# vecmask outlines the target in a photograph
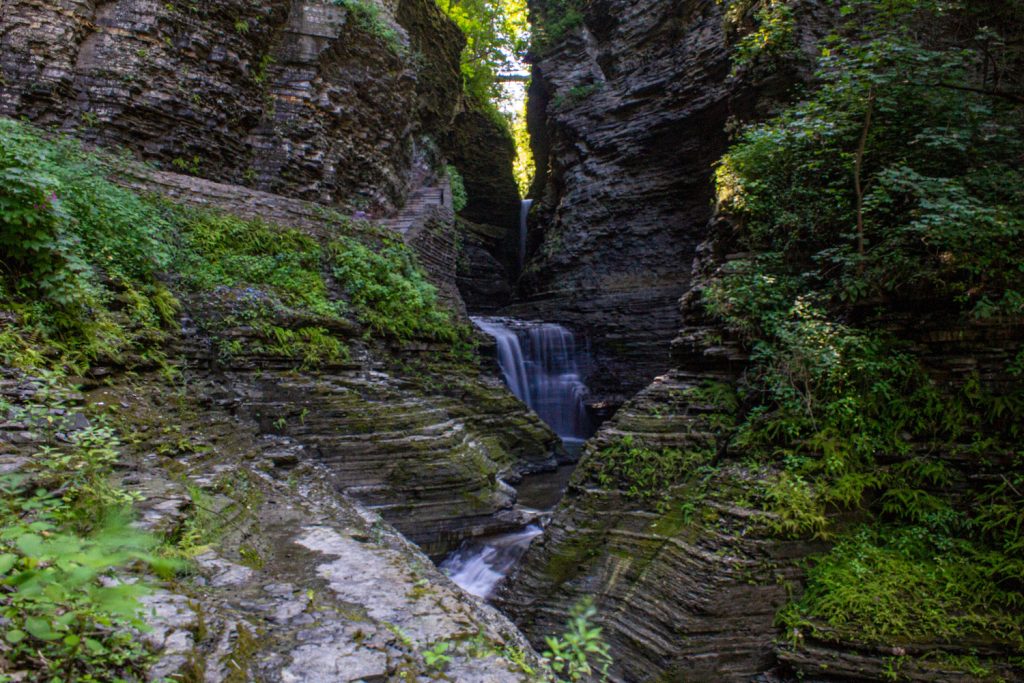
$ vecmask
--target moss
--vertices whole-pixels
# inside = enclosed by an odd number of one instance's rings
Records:
[[[544,572],[554,586],[559,586],[573,578],[581,572],[588,561],[598,557],[604,544],[607,528],[597,528],[595,529],[579,530],[571,539],[565,540],[554,547],[545,567]]]
[[[236,626],[236,636],[234,645],[231,652],[227,654],[221,663],[225,665],[227,672],[223,683],[248,683],[250,679],[249,671],[253,658],[265,645],[261,640],[261,634],[252,630],[244,622],[239,622]]]
[[[1021,561],[1008,561],[966,541],[951,542],[934,536],[922,527],[886,527],[862,526],[838,538],[833,550],[817,558],[808,573],[805,593],[780,613],[779,622],[793,634],[805,629],[826,638],[840,637],[862,643],[879,644],[902,640],[934,642],[936,638],[956,642],[967,640],[986,642],[997,641],[1024,655],[1024,598],[1005,578],[1020,576]]]

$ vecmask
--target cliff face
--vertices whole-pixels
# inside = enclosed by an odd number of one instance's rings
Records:
[[[762,483],[776,476],[781,466],[758,464],[728,446],[726,434],[738,407],[733,397],[707,387],[736,387],[749,361],[745,349],[702,311],[701,288],[723,263],[737,256],[723,250],[728,244],[728,224],[716,223],[722,232],[702,245],[693,272],[695,286],[680,301],[684,324],[673,343],[673,368],[627,402],[587,445],[567,493],[548,526],[504,588],[497,603],[537,646],[578,600],[593,595],[615,659],[612,681],[890,681],[895,666],[902,681],[1014,680],[1021,675],[1012,646],[995,640],[893,637],[888,645],[873,645],[818,624],[783,633],[776,620],[781,608],[803,592],[808,557],[827,551],[831,544],[809,536],[788,538],[776,530]],[[1024,342],[1020,327],[1003,321],[973,322],[937,311],[923,316],[921,304],[889,315],[886,323],[909,341],[932,379],[945,387],[959,387],[975,376],[986,388],[1006,385],[1005,363]],[[953,445],[939,455],[951,474],[950,483],[929,485],[929,494],[957,499],[967,490],[995,486],[1012,465],[1006,453],[990,452],[978,462]],[[863,511],[844,513],[851,526],[864,519]],[[916,443],[918,453],[932,452],[936,444]]]
[[[451,646],[449,672],[461,681],[526,680],[526,675],[503,654],[537,668],[536,657],[504,618],[466,598],[428,562],[470,536],[518,526],[512,482],[520,473],[553,466],[558,439],[471,355],[454,355],[450,344],[381,337],[352,317],[329,320],[282,306],[267,289],[227,284],[199,292],[182,286],[174,267],[162,275],[182,305],[166,334],[155,335],[147,352],[174,360],[158,374],[151,360],[135,357],[95,363],[74,408],[86,422],[112,404],[127,407],[118,427],[133,438],[118,451],[125,488],[138,492],[145,526],[178,538],[204,513],[230,521],[198,559],[187,597],[172,585],[154,595],[152,647],[164,655],[152,675],[182,674],[196,680],[395,680],[429,675],[433,666],[419,653],[444,641]],[[354,239],[373,251],[389,240],[409,246],[459,325],[466,311],[456,288],[457,235],[440,156],[465,154],[460,144],[487,147],[490,128],[453,142],[450,129],[463,107],[458,61],[464,38],[431,0],[332,3],[307,1],[166,3],[143,0],[41,2],[12,0],[0,6],[0,116],[21,117],[103,147],[125,150],[151,165],[106,161],[104,170],[120,184],[186,204],[298,230],[322,249],[310,271],[343,311],[349,296],[330,271],[327,255],[334,240]],[[29,425],[6,420],[0,439],[4,471],[19,471],[39,445]],[[14,406],[31,405],[38,377],[4,366],[0,392]],[[313,329],[335,350],[328,360],[307,365],[290,341]],[[472,172],[497,174],[480,154]],[[16,313],[4,310],[5,325],[20,323]]]
[[[526,302],[514,310],[525,315],[559,319],[586,333],[597,361],[587,383],[599,397],[622,401],[669,367],[668,346],[679,327],[677,301],[688,285],[692,259],[714,206],[710,178],[712,166],[726,148],[726,120],[751,116],[757,107],[765,108],[794,78],[782,72],[760,80],[755,94],[748,79],[730,77],[730,48],[719,3],[709,0],[679,2],[603,0],[585,4],[581,25],[544,44],[534,61],[529,120],[538,174],[531,195],[537,200],[531,220],[530,261],[519,287]],[[530,5],[534,16],[556,15],[562,5],[537,0]],[[813,21],[802,23],[797,41],[804,44],[817,26]]]
[[[187,320],[174,354],[188,359],[189,365],[213,370],[203,376],[221,384],[225,393],[221,401],[253,422],[263,433],[284,435],[305,447],[305,455],[327,465],[324,471],[337,489],[375,510],[431,555],[443,555],[467,537],[511,528],[521,521],[512,509],[516,494],[504,480],[514,481],[520,473],[553,466],[557,437],[481,367],[447,360],[444,345],[414,342],[386,344],[362,342],[363,331],[355,323],[330,330],[351,345],[350,359],[326,367],[297,372],[295,358],[267,351],[263,333],[242,314],[254,293],[227,288],[217,294],[187,297]],[[340,228],[331,224],[317,204],[172,174],[141,171],[133,182],[138,189],[155,191],[194,206],[225,210],[296,228],[326,241]],[[405,238],[450,306],[462,306],[454,287],[456,246],[454,219],[448,208],[427,206],[413,221]],[[300,329],[311,321],[283,316],[273,323],[287,329]],[[373,245],[375,227],[364,223],[365,238]],[[237,351],[224,354],[226,345]]]
[[[814,534],[779,531],[786,524],[765,486],[790,468],[783,447],[759,459],[752,443],[732,440],[737,424],[759,401],[751,348],[703,307],[708,285],[739,273],[754,255],[736,244],[741,227],[711,205],[711,166],[725,145],[728,116],[760,118],[800,72],[762,76],[752,71],[729,77],[729,44],[716,3],[586,3],[582,24],[551,43],[536,65],[532,109],[537,158],[548,166],[535,189],[541,204],[531,223],[532,259],[523,313],[562,316],[590,333],[600,365],[592,381],[600,395],[645,384],[589,441],[562,503],[497,600],[536,645],[581,598],[592,595],[616,660],[610,677],[616,681],[709,681],[1016,680],[1019,676],[1019,626],[1002,634],[867,636],[811,616],[794,626],[779,617],[783,605],[799,603],[807,585],[814,587],[811,557],[828,557],[834,546]],[[910,355],[944,399],[968,388],[1019,397],[1019,383],[1007,373],[1022,344],[1020,321],[1011,316],[984,320],[962,311],[954,303],[901,292],[844,312],[843,322],[885,332],[892,347]],[[1020,473],[991,424],[971,456],[965,453],[964,435],[948,439],[900,431],[901,451],[872,453],[871,469],[963,513],[972,495],[996,489],[1002,472]],[[821,506],[839,534],[886,519],[886,531],[916,523],[878,512],[885,489],[872,490],[851,504]],[[792,3],[797,47],[807,54],[831,21],[818,3]],[[949,475],[941,480],[911,481],[905,463],[929,462]],[[857,567],[865,576],[886,571],[879,561],[860,555]],[[895,599],[866,596],[889,607],[925,599],[926,591]],[[636,353],[617,356],[608,342],[625,336]],[[654,265],[631,282],[625,276],[635,264]],[[731,305],[758,305],[736,295]],[[1013,611],[1010,597],[995,610]],[[841,589],[817,584],[818,594]],[[624,380],[626,368],[641,370]]]
[[[519,192],[512,170],[516,152],[514,143],[507,130],[481,105],[467,100],[464,110],[455,117],[450,133],[443,140],[443,148],[451,162],[458,168],[465,181],[467,204],[459,215],[464,220],[460,225],[461,243],[459,269],[459,288],[471,312],[491,312],[508,304],[512,294],[510,283],[518,267],[518,243],[520,208]]]
[[[542,318],[557,318],[586,333],[598,361],[588,384],[597,395],[621,397],[634,392],[668,367],[667,347],[679,324],[676,303],[688,280],[688,265],[712,206],[707,170],[725,147],[723,124],[734,106],[735,93],[726,82],[729,64],[720,15],[714,2],[618,2],[611,0],[587,4],[582,26],[544,51],[535,61],[530,101],[538,174],[530,240],[531,259],[520,287],[528,302],[521,310]],[[534,12],[544,9],[544,3],[535,3]]]
[[[387,210],[402,204],[412,181],[410,170],[423,134],[437,134],[451,120],[461,89],[457,60],[464,39],[432,1],[406,0],[391,8],[368,3],[292,2],[281,0],[265,3],[224,0],[192,4],[131,0],[100,3],[84,0],[55,4],[13,0],[0,8],[0,115],[21,116],[101,144],[122,146],[163,168],[301,198],[369,210]]]

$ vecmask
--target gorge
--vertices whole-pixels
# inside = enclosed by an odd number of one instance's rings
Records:
[[[134,681],[310,683],[343,681],[574,682],[1024,681],[1024,150],[1024,7],[1021,3],[869,0],[204,0],[1,0],[0,18],[0,683]],[[532,178],[524,178],[521,123],[499,109],[503,84],[525,81]]]

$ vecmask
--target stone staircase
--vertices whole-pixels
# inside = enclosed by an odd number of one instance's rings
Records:
[[[380,224],[401,234],[404,238],[423,224],[426,218],[437,207],[444,207],[451,208],[451,193],[448,185],[445,181],[442,185],[426,186],[421,186],[411,194],[408,201],[401,211],[394,217],[380,221]]]

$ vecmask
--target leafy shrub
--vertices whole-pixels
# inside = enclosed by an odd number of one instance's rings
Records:
[[[543,654],[549,667],[559,680],[567,680],[573,682],[587,680],[606,680],[612,661],[608,646],[602,638],[602,628],[592,625],[597,612],[592,598],[587,597],[572,607],[564,633],[560,636],[549,636],[544,639],[549,649]]]
[[[1024,386],[1007,382],[986,388],[977,374],[965,374],[954,384],[933,380],[915,346],[901,339],[890,312],[913,301],[962,319],[1024,315],[1024,198],[1020,164],[1022,107],[978,79],[981,60],[1004,71],[1013,60],[1005,43],[984,58],[973,39],[935,41],[952,23],[997,25],[998,2],[955,6],[930,1],[900,3],[854,0],[843,4],[848,23],[823,42],[817,89],[775,118],[743,131],[716,170],[720,206],[737,228],[729,248],[758,255],[728,263],[704,292],[705,307],[750,347],[752,363],[743,381],[743,414],[728,446],[766,464],[772,473],[762,487],[769,529],[782,536],[834,535],[836,548],[815,559],[805,594],[781,614],[783,624],[796,629],[828,625],[845,637],[865,642],[991,634],[1010,647],[1021,649],[1020,584],[1022,511],[1009,492],[1023,478],[1019,444],[1024,417]],[[864,525],[844,529],[836,509],[856,511]],[[1010,487],[988,486],[970,478],[999,474]]]
[[[276,295],[282,303],[310,313],[328,318],[337,318],[345,311],[342,303],[330,299],[322,272],[323,250],[317,241],[295,230],[266,224],[257,220],[244,220],[228,214],[175,210],[181,213],[181,238],[174,262],[187,285],[194,290],[212,290],[218,287],[256,286]]]
[[[465,334],[455,326],[450,313],[439,305],[436,290],[427,280],[408,247],[396,240],[385,241],[375,252],[354,238],[344,237],[330,244],[332,272],[349,297],[357,315],[373,332],[401,340],[418,338],[452,342],[460,340]]]
[[[864,39],[832,37],[825,47],[818,74],[823,85],[808,99],[770,121],[747,130],[722,160],[716,175],[722,207],[743,221],[746,245],[766,253],[758,266],[778,277],[802,273],[808,285],[839,301],[885,300],[910,294],[956,299],[979,315],[1024,312],[1022,264],[1024,241],[1024,176],[1017,161],[1024,149],[1019,131],[1021,108],[985,92],[971,81],[976,55],[967,50],[925,48],[907,26],[919,20],[924,2],[892,15],[866,0],[854,20],[868,25]]]
[[[150,590],[144,582],[129,579],[126,572],[140,564],[164,575],[176,566],[154,555],[158,539],[133,528],[126,506],[134,498],[110,482],[119,444],[113,431],[103,426],[74,430],[67,401],[71,389],[60,375],[48,374],[39,382],[33,401],[12,410],[11,418],[29,422],[48,442],[32,462],[28,473],[0,476],[0,614],[3,618],[3,654],[8,670],[37,676],[33,680],[92,682],[141,678],[152,657],[135,638],[136,631],[145,629],[137,598]]]
[[[137,336],[153,329],[169,304],[166,291],[153,277],[170,262],[169,246],[162,239],[170,228],[159,210],[136,195],[106,180],[111,168],[85,153],[73,141],[46,141],[26,125],[0,119],[0,292],[5,306],[20,315],[23,332],[37,338],[32,342],[37,349],[41,338],[49,341],[48,350],[65,356],[65,360],[80,367],[99,356],[119,356]],[[11,346],[20,345],[9,337]]]
[[[575,29],[582,25],[584,20],[582,0],[547,0],[539,9],[533,25],[533,39],[534,47],[542,52],[552,47]]]
[[[635,441],[631,435],[626,435],[600,451],[596,456],[587,460],[586,469],[602,486],[624,486],[626,495],[634,499],[651,501],[669,497],[672,488],[684,482],[700,466],[710,461],[714,453],[705,451],[685,451],[674,448],[653,449]]]
[[[964,541],[948,544],[934,538],[930,530],[919,527],[860,527],[844,537],[809,570],[805,594],[780,614],[780,621],[790,628],[815,628],[812,619],[821,620],[844,636],[866,642],[889,642],[898,637],[957,641],[972,637],[996,637],[1024,652],[1024,599],[1019,592],[1005,589],[991,581],[992,572],[1000,570],[993,556]],[[1021,570],[1019,559],[1013,569]]]
[[[446,168],[446,173],[450,183],[452,195],[453,210],[457,213],[462,211],[466,206],[468,202],[468,196],[463,177],[456,167],[449,164]]]
[[[334,5],[345,8],[361,30],[379,39],[394,52],[398,54],[405,54],[406,48],[394,26],[382,15],[380,7],[371,0],[333,0]]]
[[[793,54],[796,50],[794,35],[795,29],[795,19],[791,0],[767,0],[763,2],[755,3],[750,0],[726,0],[724,16],[727,31],[732,32],[741,30],[747,21],[748,14],[756,5],[756,9],[750,18],[753,28],[743,32],[733,49],[734,70],[752,65],[759,60],[771,60],[769,64]]]

